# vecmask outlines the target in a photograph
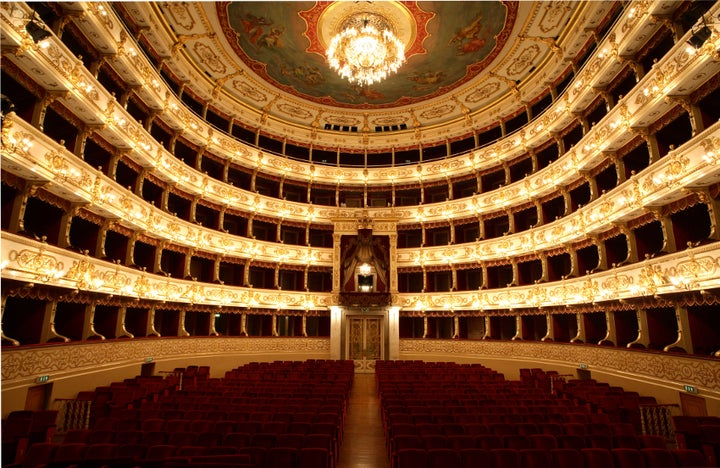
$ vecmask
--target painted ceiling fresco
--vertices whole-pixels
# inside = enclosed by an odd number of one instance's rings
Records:
[[[404,2],[417,24],[419,44],[414,44],[409,51],[407,61],[396,74],[390,76],[383,82],[364,87],[348,83],[329,68],[323,55],[319,54],[316,40],[318,24],[315,12],[322,11],[330,2],[243,2],[218,2],[217,11],[225,34],[238,56],[266,81],[291,94],[326,105],[362,108],[379,108],[410,104],[446,93],[476,76],[495,58],[507,41],[516,18],[517,3],[492,1],[470,2]]]

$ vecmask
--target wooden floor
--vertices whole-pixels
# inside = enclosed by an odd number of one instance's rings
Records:
[[[355,374],[353,387],[349,399],[347,416],[344,428],[344,435],[339,458],[337,468],[389,468],[384,434],[380,414],[380,409],[375,380],[375,374]]]

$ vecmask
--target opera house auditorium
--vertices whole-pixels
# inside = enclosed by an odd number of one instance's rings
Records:
[[[0,216],[2,467],[214,468],[649,468],[717,466],[720,455],[720,2],[671,0],[551,1],[99,2],[0,2],[2,125]]]

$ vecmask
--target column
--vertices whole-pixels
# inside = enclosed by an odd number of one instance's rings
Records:
[[[575,337],[570,340],[570,343],[585,343],[586,339],[586,333],[584,325],[584,318],[582,313],[576,314],[577,326],[577,333]]]
[[[19,233],[24,231],[24,218],[29,198],[35,194],[38,188],[42,186],[41,184],[35,184],[28,182],[24,182],[22,187],[16,195],[12,205],[12,209],[10,215],[10,219],[8,222],[8,231],[14,233]]]
[[[515,335],[510,339],[513,341],[520,341],[523,339],[522,332],[522,321],[521,314],[520,316],[519,314],[515,316],[516,326],[516,331]]]
[[[342,323],[342,317],[343,315],[342,308],[338,306],[330,306],[331,317],[330,334],[330,359],[341,359],[342,353],[341,345]]]
[[[70,339],[57,333],[55,326],[55,319],[57,307],[57,301],[49,301],[45,306],[45,312],[43,318],[40,340],[41,343],[48,343],[55,340],[59,340],[63,342],[70,342]]]
[[[187,311],[183,310],[179,312],[178,328],[177,335],[177,336],[181,337],[186,336],[190,336],[189,332],[186,330],[185,325],[186,312]]]
[[[637,240],[634,232],[630,229],[624,224],[618,226],[621,233],[625,235],[627,242],[627,247],[628,253],[627,258],[623,261],[619,264],[630,263],[638,263],[638,257]]]
[[[134,338],[134,335],[127,331],[126,326],[126,317],[127,309],[125,306],[121,306],[118,311],[115,336],[117,338],[121,338],[125,337],[130,338]]]
[[[388,309],[388,336],[389,340],[388,359],[392,360],[396,360],[400,358],[399,341],[399,316],[400,306],[393,306]]]
[[[654,212],[655,217],[660,223],[663,236],[663,244],[660,251],[663,253],[673,253],[677,252],[676,241],[671,217],[661,212],[659,210]]]
[[[693,349],[692,340],[690,334],[688,311],[686,307],[677,304],[675,308],[677,324],[677,338],[675,342],[662,348],[664,352],[672,351],[678,348],[689,354],[693,354]]]
[[[241,323],[240,336],[248,336],[247,327],[247,315],[246,313],[242,313],[241,318]]]
[[[460,337],[460,326],[459,317],[460,316],[456,315],[453,318],[453,332],[452,339],[459,339]]]
[[[555,334],[554,333],[554,321],[552,316],[549,312],[545,314],[546,316],[546,327],[547,331],[545,336],[540,341],[547,342],[553,342]]]
[[[389,286],[389,290],[391,294],[398,294],[398,285],[397,262],[397,242],[398,238],[396,225],[395,227],[395,231],[389,235],[389,255],[390,267],[388,272],[390,285]]]
[[[104,336],[96,332],[94,325],[95,325],[94,320],[96,307],[96,303],[97,302],[93,301],[86,305],[84,311],[84,319],[83,330],[82,334],[83,340],[89,340],[94,339],[105,340]]]
[[[152,336],[161,337],[160,333],[156,330],[155,325],[155,321],[156,307],[157,306],[153,305],[148,312],[147,322],[146,327],[146,336]]]
[[[710,233],[708,237],[709,240],[720,240],[720,201],[717,200],[710,194],[708,189],[704,189],[704,190],[696,192],[697,195],[700,200],[707,205],[708,213],[710,221]]]
[[[190,249],[190,251],[185,254],[184,258],[184,262],[182,278],[196,280],[196,278],[192,277],[191,272],[191,264],[192,256],[196,253],[196,249]]]
[[[219,334],[216,330],[215,324],[216,320],[216,313],[213,312],[208,314],[209,316],[209,336],[219,336]]]
[[[617,335],[615,319],[614,313],[610,311],[605,311],[606,331],[606,335],[603,339],[598,342],[598,345],[604,345],[615,346],[617,343]]]
[[[484,340],[490,339],[492,338],[491,333],[491,320],[489,315],[484,316],[485,322],[485,329],[484,334],[482,338]]]
[[[3,295],[1,299],[0,308],[0,338],[4,341],[10,342],[14,346],[20,346],[20,341],[16,340],[5,335],[2,326],[4,322],[4,315],[7,297],[6,295]]]
[[[52,102],[59,98],[63,97],[66,93],[45,91],[43,97],[37,101],[35,103],[31,120],[32,125],[41,131],[43,131],[44,121],[48,108]]]
[[[542,273],[540,278],[535,283],[548,282],[549,280],[549,272],[548,257],[547,252],[544,251],[540,253],[541,269]]]
[[[636,309],[636,315],[638,326],[638,334],[635,340],[627,344],[626,348],[640,348],[647,349],[650,342],[648,321],[647,318],[647,313],[646,309]]]

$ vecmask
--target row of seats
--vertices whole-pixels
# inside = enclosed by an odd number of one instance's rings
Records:
[[[394,435],[391,440],[391,449],[394,458],[400,450],[407,448],[429,449],[442,448],[458,449],[472,448],[495,449],[493,448],[528,449],[533,448],[549,450],[559,448],[581,449],[586,448],[603,448],[607,449],[620,448],[632,448],[638,450],[644,448],[666,448],[665,439],[659,436],[649,435],[638,436],[632,435],[609,437],[591,437],[539,435],[524,436],[514,435],[503,436],[491,435],[468,435],[463,434],[450,436],[438,435]]]
[[[381,397],[381,406],[390,459],[397,467],[400,452],[405,449],[458,451],[464,449],[495,450],[569,450],[598,449],[608,451],[618,449],[640,450],[644,448],[666,449],[666,440],[661,437],[640,436],[634,423],[617,421],[594,405],[565,393],[563,398],[557,395],[563,387],[553,391],[556,382],[563,382],[563,376],[535,371],[519,381],[507,381],[500,379],[502,375],[482,370],[479,365],[470,366],[454,363],[436,363],[425,365],[421,362],[408,363],[397,361],[376,363],[376,378]],[[441,391],[455,381],[461,390],[455,389],[449,397]],[[426,377],[427,381],[414,378],[403,381],[402,376],[409,373]],[[477,371],[478,376],[472,383],[468,382],[468,376]],[[546,380],[552,382],[550,386],[543,384]],[[476,405],[477,400],[487,402]],[[595,388],[591,382],[587,388]],[[599,384],[598,388],[608,388]]]
[[[59,412],[55,410],[29,411],[30,410],[18,410],[10,413],[6,419],[2,421],[2,429],[1,433],[2,439],[2,461],[3,465],[13,462],[17,456],[22,456],[25,452],[30,444],[41,442],[49,442],[53,439],[56,428],[56,420]]]
[[[268,448],[258,447],[236,448],[210,448],[187,446],[157,445],[148,447],[131,445],[103,444],[88,445],[82,444],[68,444],[40,443],[33,445],[23,463],[10,465],[5,468],[35,468],[39,467],[58,468],[176,468],[184,467],[243,468],[330,468],[333,462],[331,453],[326,449],[317,447],[297,448],[290,447]]]
[[[544,450],[540,449],[530,449],[516,450],[504,448],[490,450],[475,448],[462,450],[442,449],[404,449],[399,452],[398,457],[397,468],[446,468],[450,467],[467,468],[483,467],[488,468],[697,468],[707,466],[700,451],[682,449],[672,450],[656,448],[644,448],[639,450],[626,448],[619,448],[610,450],[598,448]]]
[[[504,422],[486,424],[482,423],[428,420],[424,422],[403,422],[403,418],[398,418],[396,413],[391,413],[388,417],[387,432],[394,434],[451,435],[463,434],[482,435],[490,434],[495,435],[517,435],[528,436],[538,434],[547,434],[555,436],[565,435],[588,436],[604,436],[609,437],[625,435],[637,435],[632,425],[625,423],[612,424],[598,423],[581,424],[577,423],[554,424],[548,423],[543,424]]]
[[[79,430],[69,431],[62,443],[63,445],[75,443],[92,445],[101,444],[107,444],[126,445],[131,444],[147,446],[160,445],[189,446],[216,447],[263,447],[267,448],[278,447],[321,447],[334,451],[337,444],[336,425],[320,424],[312,427],[308,433],[280,433],[262,432],[256,433],[234,432],[223,434],[208,432],[173,432],[169,434],[161,431],[101,431]]]
[[[701,450],[709,460],[715,464],[720,463],[720,417],[716,416],[674,416],[673,420],[678,447],[692,449]]]
[[[93,410],[101,409],[91,417],[89,429],[69,432],[60,446],[52,448],[53,457],[63,456],[74,447],[78,452],[72,459],[81,459],[104,446],[108,450],[117,450],[122,457],[147,464],[149,459],[164,461],[168,457],[196,455],[229,454],[240,451],[261,453],[299,451],[306,448],[324,450],[330,468],[334,465],[342,435],[348,396],[354,375],[352,361],[315,360],[312,364],[281,361],[260,366],[248,365],[248,372],[256,376],[267,375],[245,384],[240,388],[232,387],[237,383],[211,378],[197,367],[191,380],[185,370],[176,370],[161,378],[136,378],[97,388],[94,392],[84,392],[82,397],[93,402]],[[231,394],[243,403],[232,407],[225,398]],[[17,457],[15,463],[36,468],[26,458]],[[265,468],[265,462],[254,462],[259,455],[250,461],[257,468]],[[312,375],[334,377],[329,381],[316,380]],[[306,404],[300,395],[312,395],[311,404]],[[300,462],[297,453],[291,457],[293,465]],[[33,444],[27,452],[41,450]],[[288,463],[277,465],[292,468]],[[235,371],[242,373],[245,365]]]

